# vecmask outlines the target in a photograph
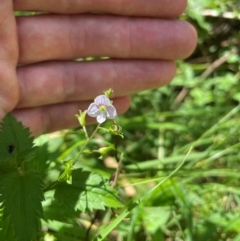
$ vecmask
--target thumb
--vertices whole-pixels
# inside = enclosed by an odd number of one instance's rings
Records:
[[[1,0],[0,9],[0,121],[5,115],[5,114],[13,110],[17,103],[18,102],[19,90],[18,82],[16,74],[16,68],[18,60],[18,45],[16,23],[13,8],[13,4],[11,0]]]

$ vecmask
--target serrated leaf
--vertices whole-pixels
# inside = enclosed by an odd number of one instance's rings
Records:
[[[64,204],[70,209],[78,209],[84,212],[87,210],[99,209],[104,210],[106,206],[116,208],[122,207],[123,206],[119,199],[115,190],[111,188],[108,182],[104,178],[97,174],[93,174],[89,172],[83,171],[80,169],[76,169],[72,171],[72,184],[64,183],[60,183],[57,187],[55,193],[55,197],[59,202]]]
[[[25,162],[24,163],[24,169],[26,172],[30,170],[34,170],[40,173],[43,177],[44,178],[47,174],[50,162],[49,158],[48,145],[47,143],[44,144],[37,147],[33,157],[32,157],[31,161]]]
[[[7,114],[3,119],[0,128],[0,168],[6,172],[8,172],[8,169],[16,169],[24,161],[30,160],[33,155],[34,151],[33,144],[33,138],[30,133],[29,128],[24,127],[21,122],[18,122],[11,114]]]
[[[49,200],[45,197],[47,200],[46,199],[43,203],[44,214],[43,221],[44,219],[47,223],[49,220],[53,220],[68,223],[72,224],[78,217],[79,219],[79,211],[71,210],[70,210],[63,205],[61,205],[58,201],[54,200]]]
[[[13,229],[15,233],[16,239],[19,241],[31,241],[40,228],[40,218],[42,217],[43,213],[41,202],[44,198],[43,193],[43,182],[41,176],[38,172],[28,172],[23,175],[16,172],[9,173],[1,177],[0,182],[0,196],[1,208],[3,208],[2,222],[8,226],[9,230]],[[5,236],[4,240],[8,240]]]
[[[1,210],[0,221],[0,240],[6,240],[17,241],[15,237],[15,235],[14,231],[13,226],[10,226],[9,223],[10,223],[9,220],[9,216],[7,219],[3,220],[2,221],[3,210]]]
[[[73,223],[71,224],[54,220],[54,221],[43,222],[43,225],[49,229],[56,239],[43,239],[47,241],[53,240],[68,241],[79,241],[86,240],[86,231],[83,229],[79,228],[79,223],[73,221]]]

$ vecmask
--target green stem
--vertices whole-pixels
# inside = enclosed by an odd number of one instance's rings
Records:
[[[46,192],[52,189],[54,188],[52,187],[54,187],[59,183],[57,179],[56,181],[48,185],[43,191],[44,192]]]
[[[89,138],[87,130],[85,126],[82,126],[83,129],[85,134],[86,139],[88,140]]]
[[[86,136],[87,138],[86,142],[85,142],[80,151],[77,157],[73,163],[72,166],[76,165],[75,164],[79,159],[84,150],[89,143],[92,138],[93,138],[100,126],[100,124],[98,124],[98,125],[89,138],[88,135]],[[53,189],[53,187],[55,187],[59,182],[57,179],[56,181],[48,185],[43,191],[44,192],[48,191],[49,190]],[[88,132],[85,132],[85,136],[86,134]]]
[[[96,133],[100,126],[100,124],[98,124],[98,125],[89,138],[87,138],[86,142],[85,142],[80,151],[78,155],[72,165],[74,166],[75,164],[79,159],[84,150],[89,143]]]

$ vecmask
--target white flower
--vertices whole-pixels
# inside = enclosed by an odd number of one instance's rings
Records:
[[[114,119],[117,115],[117,113],[115,108],[111,103],[111,102],[108,97],[107,97],[104,95],[100,95],[95,98],[94,103],[91,103],[87,111],[88,115],[92,117],[96,117],[97,118],[97,122],[101,124],[102,123],[108,118],[109,119]]]

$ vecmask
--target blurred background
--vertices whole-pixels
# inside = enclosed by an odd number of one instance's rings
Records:
[[[118,152],[124,152],[122,172],[120,176],[118,189],[123,203],[142,197],[148,190],[173,171],[182,161],[192,145],[193,148],[182,168],[170,179],[161,186],[142,203],[133,210],[128,220],[121,223],[106,240],[129,241],[240,241],[240,80],[240,0],[189,0],[188,8],[181,18],[190,22],[194,25],[198,33],[198,46],[193,55],[188,59],[177,63],[178,67],[177,75],[170,85],[157,89],[143,92],[133,96],[131,108],[126,114],[118,118],[118,124],[123,127],[124,139],[118,138]],[[75,157],[84,140],[83,135],[80,131],[69,130],[51,136],[49,144],[50,160],[61,160]],[[75,227],[70,227],[63,224],[59,226],[55,223],[48,224],[52,230],[61,231],[57,240],[81,240],[80,236],[72,235],[80,223],[84,228],[94,215],[96,227],[106,226],[114,218],[111,211],[81,215]],[[98,173],[107,178],[116,170],[116,160],[110,156],[106,157],[102,160],[98,159],[99,154],[90,155],[86,153],[79,165],[85,169]],[[96,149],[112,141],[109,135],[100,133],[91,144],[89,149]],[[46,215],[52,215],[54,209],[46,203],[45,208]],[[57,173],[51,172],[48,178],[54,179]],[[40,142],[46,137],[41,137],[36,141]]]

